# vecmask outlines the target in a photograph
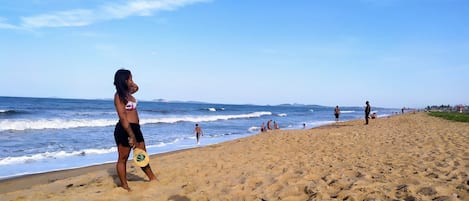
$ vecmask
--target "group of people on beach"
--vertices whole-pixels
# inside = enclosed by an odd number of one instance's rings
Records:
[[[267,127],[263,121],[261,127],[261,129],[260,127],[261,132],[268,132],[270,130],[275,130],[280,129],[278,123],[276,121],[268,120],[267,123]],[[273,128],[272,125],[272,121],[273,123]]]
[[[368,125],[370,117],[372,120],[377,118],[377,116],[376,112],[374,113],[370,116],[371,108],[369,101],[366,101],[365,112],[365,125]],[[334,110],[334,114],[336,122],[340,121],[339,120],[340,111],[339,106],[336,106]]]
[[[371,109],[371,105],[370,107],[369,101],[366,101],[365,112],[365,122],[366,126],[369,122],[368,120],[371,118],[372,119],[376,119],[377,117],[377,116],[376,112],[370,115]],[[340,109],[338,105],[334,108],[334,114],[336,123],[339,122],[340,113]],[[303,129],[307,128],[306,127],[306,123],[303,123]]]
[[[133,94],[137,92],[139,88],[137,84],[132,79],[132,75],[130,71],[126,69],[119,69],[114,76],[114,83],[116,90],[114,97],[114,104],[119,120],[114,129],[114,137],[118,151],[118,157],[116,165],[117,174],[121,183],[121,187],[129,191],[131,190],[127,183],[126,172],[127,163],[131,150],[137,148],[146,151],[145,141],[140,127],[137,109],[137,101]],[[261,132],[265,132],[272,130],[280,129],[278,123],[272,120],[268,120],[266,124],[262,123]],[[151,168],[149,163],[147,165],[141,168],[148,177],[150,181],[154,181],[157,179]],[[200,139],[203,134],[202,130],[199,124],[195,124],[194,133],[196,136],[197,144],[200,144]],[[365,114],[365,124],[368,124],[368,120],[370,117],[371,107],[368,101],[366,101]],[[340,111],[339,106],[335,106],[334,113],[336,122],[339,122]],[[303,124],[304,129],[307,124]]]

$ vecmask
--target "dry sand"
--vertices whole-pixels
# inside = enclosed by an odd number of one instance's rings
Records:
[[[369,125],[363,125],[363,120],[344,122],[318,128],[305,130],[279,130],[206,147],[152,156],[151,164],[160,181],[149,183],[141,170],[128,163],[128,174],[129,184],[133,191],[128,192],[118,187],[119,181],[116,175],[114,164],[108,164],[81,169],[34,175],[0,182],[0,200],[100,200],[176,200],[180,201],[197,200],[370,200],[469,200],[469,124],[449,121],[429,116],[424,113],[400,115],[384,119],[371,120]]]

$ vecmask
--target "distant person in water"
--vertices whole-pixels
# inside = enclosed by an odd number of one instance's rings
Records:
[[[368,100],[367,102],[366,100],[365,115],[365,124],[368,125],[369,119],[370,117],[371,107]]]
[[[274,122],[274,128],[275,130],[279,129],[279,127],[278,122],[277,124],[275,120]]]
[[[272,122],[272,120],[268,120],[267,124],[267,128],[268,130],[272,130],[271,124]]]
[[[116,92],[114,96],[114,105],[120,121],[115,125],[114,136],[118,151],[118,159],[116,166],[117,173],[121,183],[121,187],[129,191],[131,190],[127,183],[126,172],[126,165],[132,148],[139,148],[146,151],[145,143],[142,132],[140,128],[137,110],[137,101],[132,94],[138,91],[138,85],[133,82],[131,71],[124,69],[120,69],[115,73],[114,84],[116,88]],[[149,164],[146,166],[141,168],[151,181],[155,181],[156,177],[153,173]]]
[[[334,112],[336,122],[340,121],[339,120],[340,111],[339,106],[336,106]]]
[[[307,128],[306,127],[306,123],[303,123],[303,129]]]
[[[195,124],[195,126],[194,133],[196,134],[197,144],[200,144],[200,137],[204,135],[203,134],[201,127],[197,124]]]
[[[261,126],[261,132],[266,132],[266,130],[264,122],[263,122]]]

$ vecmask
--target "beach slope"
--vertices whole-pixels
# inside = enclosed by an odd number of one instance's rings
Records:
[[[100,200],[176,200],[180,201],[197,200],[438,200],[469,200],[469,124],[450,121],[430,116],[424,113],[408,114],[372,120],[369,125],[363,125],[363,120],[344,122],[307,130],[278,130],[232,141],[200,148],[152,156],[151,165],[156,170],[159,181],[149,183],[141,170],[128,163],[128,174],[129,184],[133,191],[129,192],[117,187],[119,183],[113,163],[82,169],[64,171],[23,177],[0,182],[0,200]]]

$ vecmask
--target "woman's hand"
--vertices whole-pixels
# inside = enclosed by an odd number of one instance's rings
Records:
[[[128,137],[128,141],[131,148],[135,148],[136,146],[136,142],[135,144],[136,141],[134,137]]]
[[[132,83],[129,87],[129,90],[130,94],[133,94],[138,91],[139,88],[137,84],[133,82]]]

